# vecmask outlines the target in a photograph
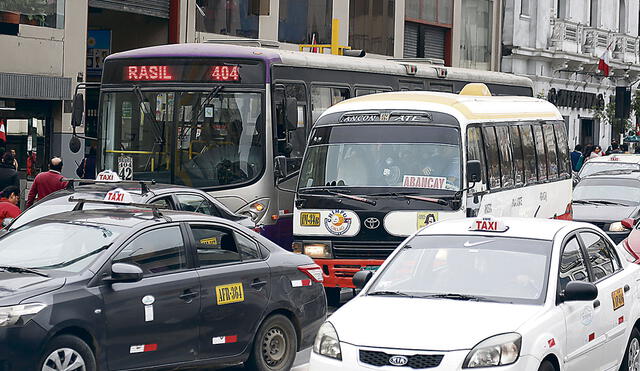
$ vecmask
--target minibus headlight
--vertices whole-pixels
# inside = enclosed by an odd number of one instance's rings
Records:
[[[333,325],[329,322],[325,322],[320,328],[316,336],[313,347],[313,351],[317,354],[342,361],[341,349],[339,339],[336,331]]]
[[[507,365],[515,363],[519,358],[522,339],[521,335],[514,333],[508,333],[494,336],[484,340],[475,346],[468,354],[463,364],[463,368],[475,368]]]
[[[312,258],[317,259],[324,259],[331,258],[331,250],[330,243],[316,242],[311,243],[304,243],[304,254]]]
[[[23,325],[27,323],[32,317],[38,313],[48,305],[40,303],[33,303],[31,304],[27,304],[19,305],[8,307],[0,307],[0,327],[4,327],[16,325]]]

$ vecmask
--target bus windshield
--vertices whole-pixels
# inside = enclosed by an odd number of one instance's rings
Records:
[[[207,91],[143,91],[136,87],[132,91],[105,92],[102,96],[102,168],[115,170],[125,166],[131,167],[133,179],[154,180],[164,183],[180,184],[202,188],[224,186],[251,182],[261,175],[265,166],[265,148],[263,106],[263,97],[261,92],[239,92],[217,86]]]
[[[458,129],[451,127],[429,126],[355,125],[351,126],[322,127],[315,130],[304,160],[299,183],[299,190],[311,190],[317,187],[399,188],[393,191],[411,191],[419,193],[430,193],[446,191],[457,191],[461,189],[461,158],[460,137]]]

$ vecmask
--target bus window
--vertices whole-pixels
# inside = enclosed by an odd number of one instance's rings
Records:
[[[515,185],[522,185],[524,182],[524,162],[522,148],[522,140],[520,136],[519,127],[515,125],[509,127],[510,131],[510,135],[513,152],[513,158],[515,170]]]
[[[525,181],[527,184],[532,183],[537,181],[537,168],[536,161],[535,146],[531,126],[529,125],[524,125],[519,127],[521,136],[523,155],[524,159]]]
[[[329,87],[321,86],[311,86],[312,119],[314,123],[320,115],[331,106],[350,98],[350,92],[348,88]]]
[[[384,89],[366,88],[356,88],[355,91],[355,95],[356,97],[379,93],[390,91],[390,89]]]
[[[451,84],[437,83],[433,83],[433,82],[429,84],[429,91],[445,92],[452,93],[453,93],[453,85]]]
[[[489,185],[491,189],[495,189],[500,188],[501,184],[500,173],[499,154],[498,145],[495,130],[493,126],[484,126],[482,129],[488,163],[487,166],[489,178]]]
[[[542,125],[544,135],[545,139],[545,145],[547,153],[548,173],[550,179],[556,179],[558,175],[558,160],[557,155],[556,144],[553,127],[551,123],[547,123]]]
[[[420,91],[424,90],[424,83],[419,81],[401,81],[400,80],[399,85],[401,91]]]
[[[513,163],[512,158],[510,142],[509,135],[509,130],[508,126],[499,126],[494,129],[496,129],[497,137],[499,145],[501,175],[502,187],[510,187],[514,185]]]
[[[306,122],[307,114],[307,101],[306,86],[302,83],[286,83],[277,85],[284,86],[284,93],[287,98],[295,98],[297,102],[298,119],[296,129],[285,132],[278,132],[278,138],[285,138],[287,141],[278,141],[284,145],[278,146],[278,153],[287,156],[287,168],[290,173],[299,170],[306,145],[307,133],[307,126]],[[283,89],[274,89],[274,101],[276,104],[276,120],[284,120],[284,103],[286,100],[282,95]],[[285,142],[290,145],[291,152],[285,151],[284,146]],[[286,128],[286,124],[282,123],[278,128]]]
[[[558,163],[559,175],[562,177],[568,177],[570,174],[569,155],[568,142],[566,137],[566,133],[565,129],[564,122],[555,122],[554,125],[558,150]]]
[[[547,180],[547,159],[543,136],[542,127],[537,124],[532,126],[533,128],[538,168],[539,179],[540,181]]]
[[[467,160],[479,160],[481,163],[482,174],[481,177],[481,183],[486,186],[486,170],[484,156],[484,148],[482,142],[482,138],[481,133],[479,127],[468,127],[467,132]]]

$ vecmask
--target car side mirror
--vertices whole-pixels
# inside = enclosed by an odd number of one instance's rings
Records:
[[[14,218],[4,218],[4,219],[2,223],[2,227],[6,229],[9,227],[12,222],[13,222]]]
[[[567,284],[565,288],[560,295],[563,302],[576,301],[586,301],[595,300],[598,296],[598,291],[597,287],[593,283],[577,281],[572,281]]]
[[[71,124],[74,128],[82,125],[84,113],[84,95],[78,92],[74,97],[73,102],[72,113]]]
[[[373,276],[373,272],[369,270],[362,270],[355,273],[352,279],[352,282],[355,287],[361,289],[368,283]]]
[[[291,97],[287,97],[285,103],[286,101],[285,114],[285,118],[287,131],[292,131],[297,129],[298,121],[298,107],[296,98]]]
[[[103,281],[110,283],[131,283],[140,281],[143,277],[143,272],[141,268],[137,266],[132,264],[122,263],[114,263],[111,268],[111,276],[104,279]]]
[[[635,219],[631,218],[627,218],[623,220],[622,219],[621,223],[625,228],[629,229],[633,229],[636,223]]]
[[[276,156],[274,160],[274,170],[275,176],[277,181],[282,180],[286,178],[288,174],[287,167],[287,158],[284,156]]]
[[[470,183],[476,183],[481,182],[481,164],[479,160],[471,160],[467,161],[467,181]]]

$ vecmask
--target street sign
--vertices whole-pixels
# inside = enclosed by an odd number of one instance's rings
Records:
[[[133,180],[133,158],[130,156],[118,156],[118,174],[122,180]]]

